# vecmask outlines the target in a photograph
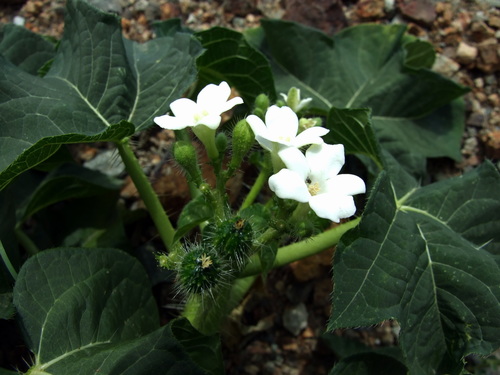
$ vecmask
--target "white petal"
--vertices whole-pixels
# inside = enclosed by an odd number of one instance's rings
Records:
[[[328,193],[332,193],[336,195],[351,195],[361,194],[366,192],[366,187],[364,181],[359,177],[355,175],[349,174],[341,174],[331,178],[326,181],[326,188]]]
[[[297,113],[298,112],[302,109],[306,107],[312,100],[312,98],[306,98],[302,100],[301,100],[296,109]]]
[[[209,115],[202,118],[197,122],[197,125],[204,125],[211,129],[217,129],[220,124],[222,120],[220,115],[213,114],[209,114]]]
[[[274,152],[274,142],[271,141],[264,137],[260,135],[256,135],[255,138],[257,141],[261,146],[263,148],[269,151],[270,152]]]
[[[308,202],[310,195],[304,180],[302,178],[298,173],[287,169],[281,169],[278,173],[271,176],[268,181],[270,189],[279,197],[283,199],[292,199],[301,202]]]
[[[267,134],[267,128],[265,124],[258,116],[254,115],[249,115],[246,119],[247,122],[250,126],[255,136],[266,136]]]
[[[351,216],[357,211],[352,196],[341,196],[333,194],[320,194],[310,198],[309,205],[318,216],[338,223],[343,218],[347,218]]]
[[[224,111],[218,112],[223,104],[227,101],[228,97],[230,96],[231,90],[229,86],[226,82],[222,82],[218,85],[210,84],[204,87],[199,93],[197,97],[197,103],[206,110],[210,110],[212,113],[217,111],[219,115]]]
[[[286,147],[279,151],[278,150],[278,155],[284,163],[288,169],[292,170],[298,173],[301,177],[303,182],[305,181],[310,171],[306,158],[302,152],[298,149],[294,147]]]
[[[223,104],[220,109],[222,114],[224,112],[225,112],[231,109],[235,106],[243,103],[243,99],[239,97],[236,97],[232,98],[228,101],[224,103]]]
[[[345,162],[344,147],[340,144],[336,145],[322,144],[317,145],[311,145],[306,152],[306,158],[311,169],[310,178],[315,181],[326,180],[338,174]]]
[[[180,99],[176,100],[170,104],[170,108],[172,112],[176,117],[185,119],[189,118],[194,120],[194,115],[199,112],[199,108],[195,102],[189,99],[185,98]]]
[[[312,127],[305,130],[298,135],[297,136],[292,144],[296,147],[301,147],[305,145],[312,144],[320,144],[324,142],[321,137],[328,133],[329,131],[328,129],[321,127]]]
[[[269,133],[273,138],[282,140],[280,143],[292,145],[290,144],[296,137],[298,129],[298,118],[291,108],[287,107],[278,107],[275,104],[266,111],[265,120]]]
[[[159,126],[165,129],[176,130],[184,129],[186,127],[191,125],[186,123],[185,121],[176,117],[168,115],[164,115],[164,116],[155,117],[154,122]]]

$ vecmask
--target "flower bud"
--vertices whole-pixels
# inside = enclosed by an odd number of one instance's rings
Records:
[[[248,220],[237,217],[223,222],[215,228],[213,236],[213,245],[217,253],[222,257],[229,260],[236,267],[241,270],[245,264],[250,254],[253,243],[253,233],[252,228]]]
[[[215,139],[215,142],[218,152],[221,154],[225,153],[226,149],[227,149],[228,141],[226,134],[222,132],[218,133]]]
[[[292,109],[295,113],[297,113],[306,107],[312,100],[312,98],[301,99],[300,89],[296,88],[297,87],[293,87],[291,88],[290,88],[287,94],[281,94],[281,95],[286,103],[286,105]]]
[[[255,102],[255,107],[254,114],[260,117],[260,114],[265,114],[270,104],[270,102],[269,97],[265,94],[261,94],[256,97]]]
[[[312,127],[318,126],[321,127],[323,123],[322,119],[320,117],[316,117],[314,118],[301,118],[299,121],[299,132],[301,132]]]
[[[174,157],[177,162],[184,170],[187,174],[190,179],[194,181],[199,186],[202,182],[201,170],[200,170],[197,157],[196,150],[193,145],[189,142],[185,141],[176,141],[174,145],[173,151]]]
[[[229,167],[232,170],[236,170],[240,166],[243,159],[254,144],[255,138],[252,130],[248,124],[245,119],[239,121],[236,125],[233,130],[232,139],[232,158]]]

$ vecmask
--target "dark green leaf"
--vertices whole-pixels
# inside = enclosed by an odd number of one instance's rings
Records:
[[[39,35],[31,32],[23,27],[10,24],[6,24],[0,31],[0,53],[12,63],[32,75],[36,75],[43,66],[55,56],[56,44],[51,42]]]
[[[175,320],[171,327],[173,333],[189,354],[194,361],[201,367],[205,369],[209,374],[214,375],[224,374],[224,368],[222,358],[221,345],[219,337],[217,335],[203,336],[192,327],[187,320]]]
[[[359,227],[343,236],[335,255],[333,310],[329,328],[366,325],[392,318],[397,319],[401,326],[401,345],[411,374],[431,374],[438,369],[441,373],[460,374],[462,358],[469,353],[489,354],[500,345],[500,270],[494,256],[500,253],[500,176],[491,164],[487,163],[480,168],[461,177],[447,180],[420,188],[405,184],[411,190],[396,189],[398,175],[389,178],[384,173],[374,187]]]
[[[180,97],[196,78],[195,60],[201,51],[199,43],[188,34],[180,33],[172,37],[163,37],[144,44],[134,43],[123,38],[119,19],[112,15],[103,13],[80,0],[68,0],[64,35],[48,73],[42,78],[28,74],[0,56],[0,109],[2,124],[0,131],[0,144],[3,154],[0,164],[0,188],[4,187],[13,177],[47,158],[57,150],[60,144],[67,143],[105,141],[117,141],[153,124],[153,117],[167,112],[170,102]]]
[[[346,153],[361,154],[365,155],[371,158],[381,170],[383,164],[380,147],[376,138],[372,127],[369,109],[341,109],[333,108],[328,112],[327,127],[330,131],[325,138],[326,141],[343,144]]]
[[[111,178],[99,172],[88,169],[75,164],[65,164],[50,173],[37,188],[30,197],[21,216],[22,221],[44,208],[57,202],[61,202],[70,198],[79,198],[97,195],[109,190],[116,190],[120,189],[122,182],[116,179]]]
[[[395,375],[404,375],[408,374],[408,371],[404,364],[390,356],[385,355],[382,353],[370,352],[366,352],[342,359],[332,370],[329,374],[332,375],[349,375],[353,374],[360,375],[384,375],[388,374]]]
[[[360,25],[343,30],[331,38],[317,30],[284,21],[263,20],[262,24],[265,34],[265,39],[254,38],[269,55],[274,72],[277,91],[285,93],[293,86],[300,88],[302,96],[313,98],[312,110],[324,115],[332,108],[371,108],[376,135],[383,141],[387,137],[401,143],[401,147],[427,157],[446,156],[457,158],[463,122],[455,118],[446,117],[453,111],[446,107],[447,114],[441,112],[430,119],[425,117],[467,92],[465,88],[427,69],[412,69],[428,65],[429,51],[422,45],[413,44],[409,38],[404,36],[405,26]]]
[[[150,284],[144,270],[136,259],[118,250],[112,249],[95,249],[64,248],[45,251],[29,259],[22,268],[14,290],[14,301],[22,327],[27,334],[28,344],[36,356],[33,370],[44,371],[51,374],[93,374],[97,372],[132,375],[157,373],[180,374],[200,374],[204,373],[190,358],[172,332],[172,324],[158,329],[159,319],[154,299],[150,291]]]
[[[419,69],[424,68],[431,69],[434,63],[435,59],[435,52],[434,48],[432,44],[428,42],[420,40],[412,36],[408,35],[405,37],[410,41],[403,45],[406,51],[405,62],[405,66],[414,69]]]
[[[177,222],[177,230],[174,237],[174,242],[181,238],[192,229],[196,227],[200,224],[209,219],[213,216],[213,210],[212,205],[208,203],[206,199],[203,195],[199,195],[199,196],[189,202],[184,207],[181,213]]]
[[[272,72],[268,61],[261,53],[249,44],[241,33],[220,27],[217,27],[196,33],[206,51],[198,58],[197,63],[200,75],[198,84],[200,88],[211,82],[227,81],[236,88],[238,92],[247,103],[252,103],[259,94],[265,93],[274,101],[276,97]]]
[[[11,291],[6,293],[0,293],[0,319],[4,319],[8,320],[13,318],[15,314],[15,310],[12,301],[12,295]]]

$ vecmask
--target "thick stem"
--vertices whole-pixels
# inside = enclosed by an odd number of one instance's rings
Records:
[[[5,250],[1,241],[0,242],[0,256],[9,272],[14,280],[14,281],[18,279],[17,278],[18,275],[7,254]]]
[[[154,223],[167,250],[170,250],[172,245],[175,231],[157,195],[153,189],[147,177],[144,173],[129,144],[128,139],[125,139],[116,143],[118,150],[127,170],[135,185]]]
[[[344,233],[358,225],[360,218],[358,218],[342,224],[315,236],[304,240],[278,249],[273,268],[279,267],[310,256],[321,252],[337,244]],[[239,276],[241,278],[262,273],[262,267],[258,255],[254,255]]]

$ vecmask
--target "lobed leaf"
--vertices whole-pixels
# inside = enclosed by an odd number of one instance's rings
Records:
[[[262,20],[263,35],[256,32],[247,33],[247,37],[265,51],[270,59],[278,92],[286,92],[293,86],[300,88],[302,96],[313,98],[312,108],[316,113],[325,114],[332,108],[371,108],[376,136],[383,142],[388,138],[400,144],[400,148],[421,154],[425,157],[447,156],[455,159],[460,157],[459,149],[463,126],[463,118],[455,115],[456,107],[445,107],[448,103],[464,94],[468,90],[428,69],[431,57],[427,44],[420,44],[404,34],[406,28],[401,25],[384,26],[367,24],[345,29],[331,38],[317,30],[289,22],[270,20]],[[434,115],[439,108],[439,113]]]
[[[411,188],[411,184],[398,182],[398,176],[383,173],[374,187],[359,227],[343,236],[336,252],[334,262],[334,279],[333,310],[329,328],[365,325],[376,323],[386,319],[397,319],[402,327],[400,342],[411,374],[431,374],[435,371],[459,375],[462,368],[461,358],[470,353],[489,354],[500,345],[500,269],[495,260],[500,244],[500,200],[497,193],[500,183],[500,176],[491,164],[487,163],[479,168],[461,177],[447,180],[421,188]]]
[[[125,39],[122,35],[120,21],[116,16],[104,13],[80,0],[69,0],[67,4],[64,34],[49,71],[43,78],[31,75],[0,56],[0,147],[3,151],[0,160],[0,190],[17,175],[51,156],[64,143],[107,141],[118,141],[152,125],[153,117],[167,112],[170,102],[181,96],[194,80],[196,76],[195,60],[201,51],[201,46],[193,37],[183,33],[157,39],[141,45]]]
[[[179,324],[186,329],[186,323],[174,322],[161,328],[154,298],[149,290],[150,284],[144,269],[136,259],[116,249],[100,249],[60,248],[45,251],[29,259],[22,268],[14,290],[14,301],[22,328],[27,333],[28,343],[35,356],[35,363],[32,369],[52,374],[93,374],[97,372],[127,374],[149,374],[157,372],[172,374],[201,374],[205,373],[193,361],[172,330]]]

